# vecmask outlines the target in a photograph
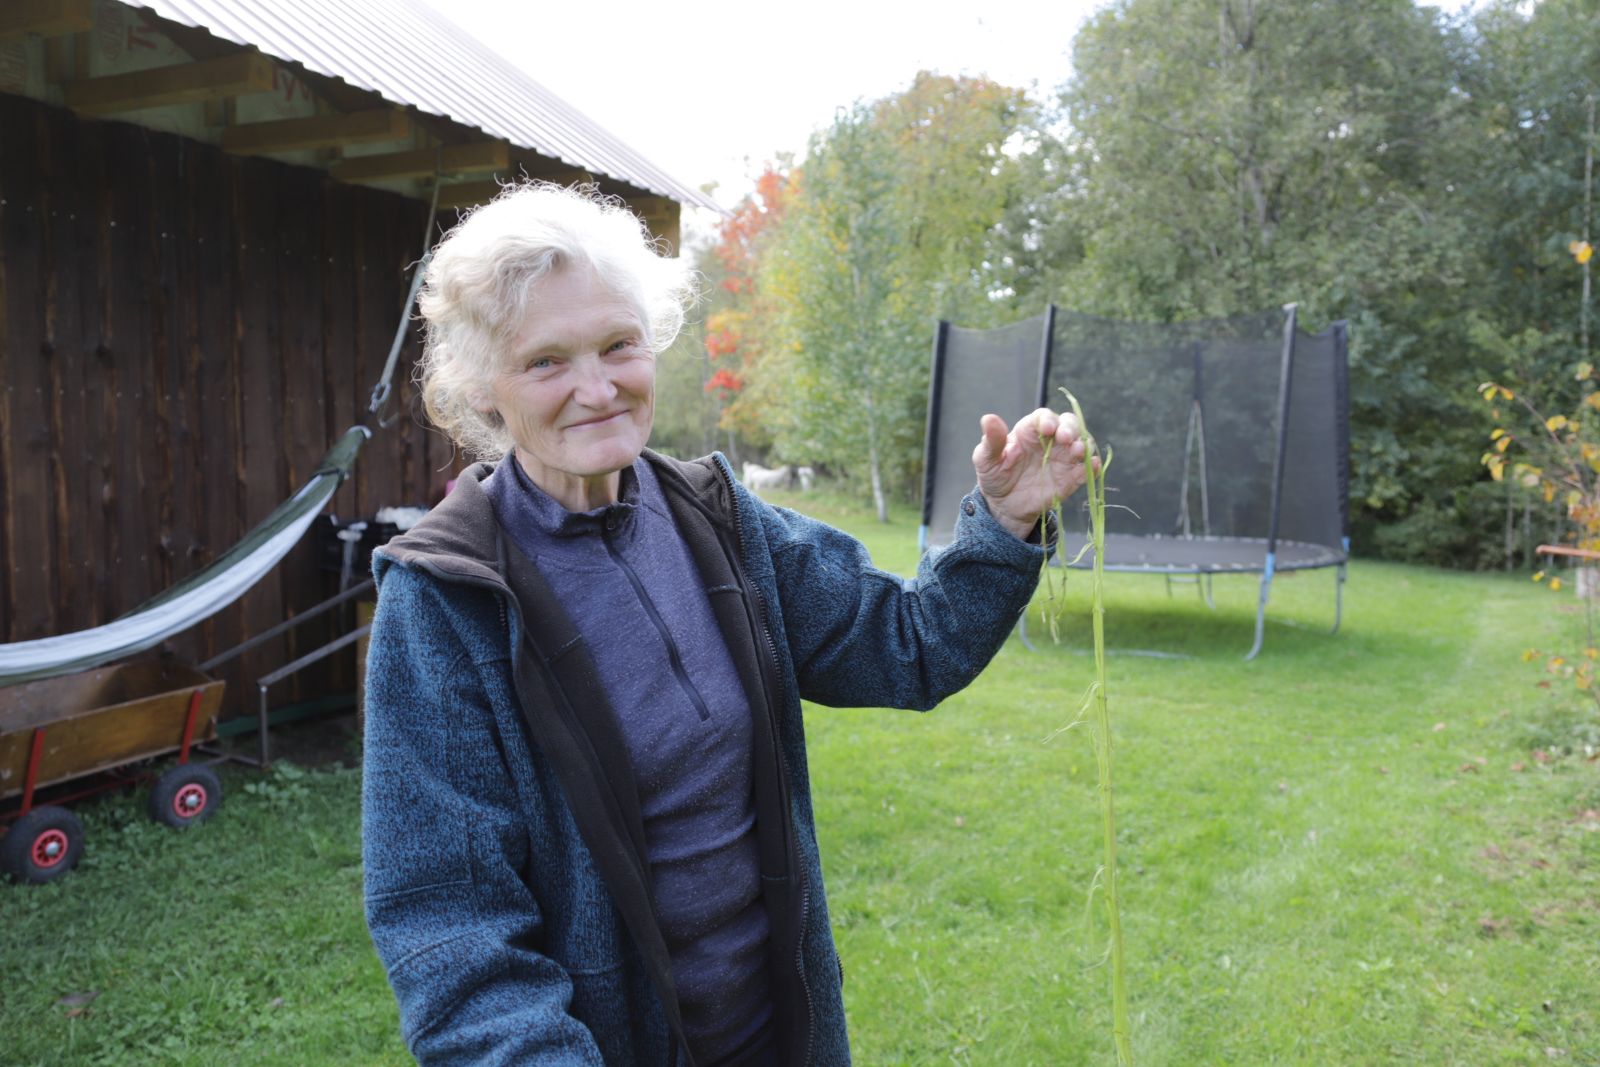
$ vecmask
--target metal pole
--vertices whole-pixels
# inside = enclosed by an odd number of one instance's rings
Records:
[[[1201,342],[1195,342],[1194,360],[1196,440],[1199,469],[1202,537],[1210,537],[1209,484],[1208,451],[1206,441],[1204,419],[1205,404],[1203,347]],[[1203,575],[1205,601],[1211,610],[1215,610],[1212,581],[1214,575],[1209,570]]]
[[[1264,617],[1276,564],[1276,549],[1281,507],[1281,493],[1285,464],[1293,367],[1294,343],[1297,324],[1297,304],[1290,303],[1285,306],[1284,342],[1280,376],[1279,419],[1277,449],[1275,454],[1268,545],[1260,589],[1254,644],[1245,659],[1253,660],[1261,649],[1264,635]]]
[[[919,556],[927,551],[929,527],[931,523],[936,469],[938,460],[937,433],[942,395],[942,380],[945,351],[950,323],[944,320],[938,320],[936,327],[931,367],[928,408],[925,430],[925,464],[923,484],[922,516],[918,534]]]

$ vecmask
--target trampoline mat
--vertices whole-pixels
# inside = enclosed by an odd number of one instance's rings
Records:
[[[1264,571],[1268,541],[1264,538],[1172,537],[1107,534],[1105,570],[1162,573],[1224,573]],[[1322,568],[1346,563],[1346,553],[1335,547],[1279,539],[1275,569],[1279,571]],[[1087,542],[1082,534],[1064,533],[1057,559],[1070,562]],[[1081,569],[1093,567],[1093,551],[1086,553],[1074,566]]]

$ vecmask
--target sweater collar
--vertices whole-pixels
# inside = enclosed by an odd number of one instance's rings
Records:
[[[620,472],[618,502],[582,512],[569,511],[534,483],[511,452],[498,464],[493,481],[499,484],[509,471],[513,476],[509,482],[490,490],[491,497],[497,497],[514,509],[518,523],[529,523],[539,536],[554,538],[578,538],[598,534],[607,528],[620,529],[630,524],[640,503],[640,459]]]
[[[390,541],[374,554],[374,576],[381,580],[390,563],[427,570],[441,578],[487,585],[502,585],[499,527],[495,511],[484,485],[496,468],[495,464],[477,463],[460,472],[455,489],[412,529]],[[665,497],[682,498],[689,505],[703,510],[717,526],[732,529],[736,502],[730,495],[734,477],[726,459],[719,454],[686,463],[646,450],[641,454],[642,467]]]

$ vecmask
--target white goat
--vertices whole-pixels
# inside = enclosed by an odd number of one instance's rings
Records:
[[[792,466],[786,465],[773,469],[766,468],[746,461],[743,465],[743,484],[752,491],[787,488],[794,482],[794,472]]]

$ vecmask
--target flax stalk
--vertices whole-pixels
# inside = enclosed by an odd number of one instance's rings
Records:
[[[1130,1021],[1120,912],[1112,771],[1112,742],[1107,699],[1107,674],[1104,629],[1103,567],[1105,536],[1105,491],[1104,476],[1112,456],[1106,451],[1097,472],[1094,460],[1100,454],[1094,437],[1090,434],[1079,402],[1067,389],[1062,390],[1076,418],[1085,447],[1086,488],[1091,521],[1091,538],[1094,555],[1092,574],[1092,621],[1096,678],[1090,689],[1090,720],[1094,729],[1103,829],[1103,859],[1100,880],[1104,888],[1110,932],[1109,953],[1112,973],[1113,1035],[1117,1064],[1128,1067],[1133,1064]]]

